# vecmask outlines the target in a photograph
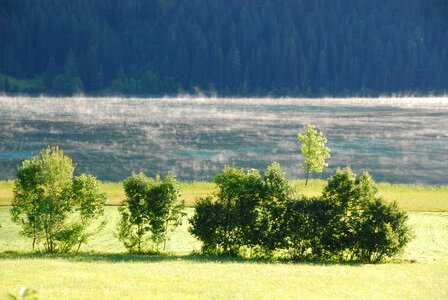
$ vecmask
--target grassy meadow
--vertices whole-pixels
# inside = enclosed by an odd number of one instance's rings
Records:
[[[57,258],[41,256],[30,256],[10,255],[2,258],[2,280],[1,293],[16,291],[23,285],[31,286],[38,291],[37,296],[43,299],[226,299],[446,299],[448,295],[446,274],[448,269],[446,264],[413,264],[409,263],[374,265],[341,265],[272,263],[192,257],[141,257],[129,256],[121,257],[92,255],[68,256]]]
[[[396,201],[401,209],[408,211],[430,211],[434,212],[443,211],[448,211],[448,185],[438,186],[429,186],[413,184],[397,184],[383,183],[379,182],[378,185],[380,193],[386,201]],[[303,180],[294,180],[293,183],[299,191],[308,196],[316,196],[320,195],[326,183],[324,180],[313,180],[309,181],[306,187]]]
[[[435,212],[442,211],[448,211],[448,186],[430,186],[406,184],[400,184],[378,183],[380,191],[386,201],[396,201],[401,208],[407,211],[431,211]],[[210,182],[181,182],[182,193],[185,198],[186,206],[193,206],[195,199],[202,196],[212,194],[215,188],[214,184]],[[119,205],[125,197],[123,187],[121,182],[104,182],[101,187],[108,197],[108,205]],[[325,180],[310,180],[306,187],[303,180],[295,180],[291,183],[296,187],[299,192],[308,196],[319,196],[325,185]],[[14,185],[13,181],[0,181],[0,206],[5,205],[10,205],[13,197],[13,189]]]
[[[374,265],[370,264],[291,262],[280,262],[200,256],[190,254],[200,248],[200,244],[188,233],[187,219],[193,212],[192,208],[187,208],[187,213],[182,226],[171,234],[167,246],[167,255],[158,256],[144,255],[128,255],[113,234],[118,218],[117,206],[106,207],[107,226],[102,232],[93,238],[80,254],[50,255],[30,252],[30,241],[18,236],[19,228],[9,220],[9,207],[0,207],[0,279],[0,296],[17,291],[23,286],[37,290],[39,299],[71,299],[76,298],[89,299],[108,298],[113,299],[178,298],[187,299],[268,298],[272,299],[287,298],[358,298],[375,299],[379,298],[422,299],[429,298],[440,299],[448,297],[448,212],[410,212],[409,222],[415,233],[415,238],[398,259],[388,263]]]
[[[192,207],[186,208],[187,215],[184,219],[183,225],[170,234],[165,255],[129,255],[114,235],[118,217],[117,204],[125,197],[120,183],[104,183],[103,188],[109,196],[109,205],[105,211],[107,226],[76,254],[52,255],[31,252],[31,242],[18,235],[20,228],[11,222],[9,213],[13,184],[9,181],[0,183],[0,225],[0,299],[8,293],[16,293],[24,286],[36,290],[38,299],[96,299],[100,298],[119,299],[145,299],[149,298],[188,299],[217,299],[240,298],[245,299],[326,298],[351,299],[355,298],[376,299],[443,299],[448,297],[448,186],[438,187],[380,184],[381,193],[388,200],[397,200],[400,206],[409,212],[409,223],[415,234],[415,238],[398,258],[387,263],[379,264],[323,263],[271,261],[200,256],[194,255],[200,248],[200,244],[188,232],[188,219],[193,213]],[[195,198],[212,192],[214,187],[212,183],[181,183],[187,205],[191,206]],[[295,185],[306,195],[318,195],[324,185],[324,181],[313,180],[306,189],[302,181],[294,181]]]

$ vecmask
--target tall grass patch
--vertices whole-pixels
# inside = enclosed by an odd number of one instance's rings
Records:
[[[391,202],[396,201],[400,208],[407,211],[418,211],[439,212],[448,211],[448,185],[436,186],[429,186],[414,184],[400,184],[378,183],[379,190],[386,201]],[[212,194],[216,187],[215,183],[209,182],[180,182],[180,183],[186,206],[192,207],[196,199],[208,195]],[[122,182],[102,182],[101,187],[102,191],[106,193],[108,199],[107,205],[119,205],[125,198]],[[304,180],[292,180],[291,184],[307,197],[316,197],[320,195],[325,185],[325,181],[318,179],[309,180],[307,187]],[[11,179],[7,181],[0,181],[0,206],[9,205],[12,203],[14,183]]]

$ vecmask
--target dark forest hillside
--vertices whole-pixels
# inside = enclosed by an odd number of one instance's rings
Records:
[[[371,96],[393,93],[439,94],[448,91],[448,0],[185,0],[0,0],[0,91],[63,94],[82,92],[89,94],[161,95],[200,90],[226,95],[260,96],[267,95],[313,96],[326,95],[342,96],[357,95]]]

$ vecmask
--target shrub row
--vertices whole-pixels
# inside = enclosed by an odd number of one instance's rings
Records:
[[[105,226],[106,222],[103,216],[106,199],[106,194],[100,190],[100,183],[94,176],[86,174],[74,177],[75,167],[71,159],[67,156],[57,147],[48,147],[30,160],[24,161],[18,169],[14,189],[14,196],[11,212],[11,220],[22,227],[20,234],[31,239],[33,250],[37,247],[49,253],[79,251],[81,245],[87,243],[89,237],[98,232]],[[182,220],[184,204],[180,194],[180,188],[176,178],[172,174],[168,174],[163,180],[158,176],[154,179],[148,177],[143,174],[133,174],[123,182],[126,198],[119,209],[121,217],[116,234],[117,238],[122,242],[129,252],[141,252],[157,251],[160,244],[166,242],[168,230],[179,225]]]
[[[366,262],[377,262],[400,252],[411,238],[410,230],[406,225],[407,215],[397,207],[396,203],[386,203],[381,199],[376,184],[367,172],[357,178],[350,168],[339,169],[334,176],[330,177],[320,197],[308,198],[299,194],[288,182],[278,163],[274,163],[266,169],[263,179],[257,170],[248,170],[228,166],[213,178],[217,188],[215,194],[199,199],[195,205],[195,214],[190,220],[190,232],[202,242],[202,252],[208,254],[238,256],[238,255],[267,256],[280,255],[295,259],[355,260]]]
[[[202,252],[209,254],[215,254],[271,257],[275,255],[281,255],[296,259],[313,259],[356,260],[368,262],[376,262],[399,253],[412,237],[406,223],[407,215],[394,204],[385,203],[379,195],[377,186],[367,172],[358,178],[349,168],[339,170],[329,179],[320,197],[307,198],[299,194],[289,183],[278,163],[272,163],[262,177],[258,171],[227,166],[213,178],[218,190],[214,194],[199,199],[195,205],[195,214],[190,220],[190,232],[202,242]],[[88,241],[89,237],[103,228],[106,220],[101,221],[106,197],[99,187],[99,181],[91,175],[73,176],[75,167],[69,157],[56,147],[49,147],[30,160],[24,161],[18,169],[11,212],[12,220],[22,227],[21,234],[32,239],[33,250],[36,245],[42,245],[45,252],[67,252],[80,247]],[[181,224],[184,205],[177,180],[171,173],[162,180],[159,176],[153,179],[141,174],[133,174],[123,182],[126,196],[120,208],[121,217],[116,234],[118,238],[130,252],[158,251],[159,244],[166,242],[168,230]]]

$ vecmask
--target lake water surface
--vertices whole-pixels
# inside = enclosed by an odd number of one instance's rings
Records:
[[[224,99],[194,98],[141,99],[105,98],[54,98],[0,97],[0,179],[12,179],[22,160],[30,158],[48,145],[58,145],[77,162],[77,173],[89,171],[103,180],[117,181],[125,178],[133,171],[141,171],[152,176],[158,173],[163,175],[171,169],[181,180],[208,180],[227,163],[233,163],[246,168],[264,169],[271,161],[278,161],[291,178],[304,178],[304,172],[298,167],[302,159],[297,134],[305,124],[314,123],[325,133],[332,155],[328,162],[330,167],[319,177],[326,178],[338,168],[349,164],[356,172],[369,171],[377,181],[432,184],[448,184],[448,98],[388,98],[366,99]]]

